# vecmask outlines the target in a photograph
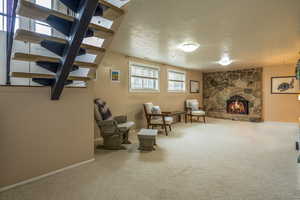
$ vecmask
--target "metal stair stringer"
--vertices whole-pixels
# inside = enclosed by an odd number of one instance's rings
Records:
[[[62,63],[56,74],[56,80],[51,89],[51,100],[58,100],[60,97],[64,87],[66,81],[72,68],[79,51],[84,38],[87,31],[90,23],[98,5],[98,0],[80,0],[80,8],[78,11],[76,19],[73,24],[71,29],[69,43],[65,49],[64,54],[62,58]]]

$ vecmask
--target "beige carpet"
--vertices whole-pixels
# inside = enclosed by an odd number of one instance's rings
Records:
[[[0,194],[0,200],[288,200],[295,199],[294,195],[296,186],[296,153],[294,149],[294,140],[298,129],[296,124],[280,123],[253,123],[208,119],[208,124],[175,124],[174,131],[167,137],[161,134],[158,139],[158,146],[156,151],[148,153],[140,153],[137,149],[137,141],[135,135],[131,138],[134,144],[128,146],[128,151],[112,151],[98,150],[95,162],[82,166],[30,184],[25,185]]]

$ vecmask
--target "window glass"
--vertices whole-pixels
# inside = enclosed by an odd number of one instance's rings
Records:
[[[130,64],[130,90],[133,91],[159,91],[159,68],[148,66],[136,64]]]
[[[173,92],[185,92],[185,85],[186,76],[185,72],[174,71],[172,70],[168,70],[168,91]]]

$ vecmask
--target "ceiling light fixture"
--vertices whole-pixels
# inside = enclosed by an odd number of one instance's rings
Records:
[[[183,44],[179,47],[179,48],[185,52],[192,52],[196,50],[200,47],[200,45],[196,43],[185,43]]]
[[[231,64],[233,62],[229,57],[228,55],[223,55],[221,59],[219,60],[221,61],[218,61],[219,64],[223,66],[227,66]]]

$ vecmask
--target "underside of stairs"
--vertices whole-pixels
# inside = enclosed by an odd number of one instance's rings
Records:
[[[8,55],[8,59],[29,62],[34,62],[38,66],[52,73],[47,74],[18,72],[11,72],[9,76],[20,78],[30,78],[35,82],[47,86],[51,86],[51,99],[55,101],[59,99],[65,85],[71,84],[75,81],[87,81],[93,79],[89,77],[70,76],[70,72],[76,71],[80,68],[87,68],[94,71],[100,63],[115,33],[125,12],[123,8],[120,8],[104,0],[57,0],[65,5],[72,14],[65,14],[59,11],[46,8],[25,0],[14,0],[9,11],[11,16],[8,25],[8,53],[11,53],[13,38],[15,40],[37,44],[56,55],[56,56],[35,55],[30,53],[16,52],[13,56]],[[16,14],[31,19],[40,21],[47,24],[66,37],[60,37],[38,33],[32,31],[21,29],[16,30],[15,35],[13,26],[15,22]],[[99,16],[113,21],[113,26],[109,28],[90,22],[94,16]],[[95,37],[103,39],[104,41],[101,47],[83,43],[84,38],[90,37]],[[77,57],[87,53],[92,54],[97,56],[94,62],[88,62],[78,61]]]

